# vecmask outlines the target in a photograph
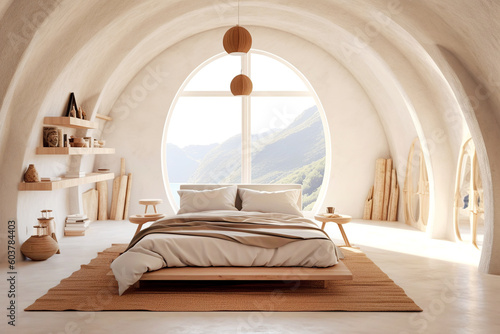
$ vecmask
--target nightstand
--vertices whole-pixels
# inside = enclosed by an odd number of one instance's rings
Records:
[[[350,243],[344,230],[342,225],[350,222],[352,218],[351,216],[345,215],[340,215],[340,214],[333,217],[328,217],[321,214],[319,214],[314,216],[314,219],[323,223],[321,229],[324,230],[324,228],[327,222],[333,222],[337,224],[341,233],[346,246],[348,247],[352,247]]]

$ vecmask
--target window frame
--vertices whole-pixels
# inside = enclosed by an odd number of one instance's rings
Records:
[[[252,97],[312,97],[317,107],[322,121],[325,141],[325,156],[330,157],[330,136],[327,121],[323,107],[315,91],[310,83],[304,75],[296,68],[288,62],[280,57],[271,53],[261,50],[255,49],[251,49],[248,53],[240,56],[241,60],[241,73],[251,77],[251,60],[252,54],[264,55],[278,61],[294,72],[303,82],[307,89],[303,91],[298,90],[296,91],[252,91],[251,96],[241,96],[241,110],[242,114],[241,123],[242,145],[241,150],[242,154],[241,159],[241,184],[251,184],[251,164],[252,144],[251,139],[252,135],[251,130],[251,101]],[[164,130],[162,149],[162,169],[165,188],[167,191],[167,196],[174,210],[178,210],[177,204],[174,199],[171,189],[166,164],[165,150],[167,142],[167,134],[170,123],[171,117],[179,98],[184,97],[234,97],[229,89],[229,82],[227,91],[186,91],[185,88],[192,78],[196,76],[200,70],[212,62],[227,55],[227,53],[223,52],[208,59],[199,65],[184,81],[173,100],[168,112],[167,118]],[[330,159],[326,159],[323,179],[319,194],[315,204],[311,211],[315,212],[323,201],[326,193],[326,189],[325,185],[329,183],[329,179],[331,166]]]

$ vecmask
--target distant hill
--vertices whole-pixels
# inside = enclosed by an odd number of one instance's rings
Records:
[[[167,144],[167,154],[166,158],[169,181],[175,183],[187,183],[193,174],[199,166],[200,162],[210,150],[217,146],[217,144],[203,145],[193,145],[181,148],[173,144]]]
[[[288,126],[284,129],[252,136],[252,183],[298,183],[303,185],[303,208],[310,210],[316,201],[323,178],[325,162],[325,146],[322,122],[316,106],[304,111]],[[183,149],[171,144],[167,145],[167,165],[171,182],[210,183],[241,183],[241,135],[236,135],[220,144],[189,146]]]

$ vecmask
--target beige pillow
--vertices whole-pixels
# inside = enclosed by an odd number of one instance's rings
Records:
[[[271,192],[253,190],[240,188],[238,189],[239,195],[242,201],[242,211],[253,211],[271,213],[282,213],[294,215],[303,216],[301,209],[297,204],[301,190],[299,189],[295,189]]]
[[[178,191],[180,198],[180,208],[177,214],[214,210],[230,210],[237,211],[235,204],[237,190],[237,186],[230,186],[228,187],[223,187],[210,190],[191,190],[183,189]]]

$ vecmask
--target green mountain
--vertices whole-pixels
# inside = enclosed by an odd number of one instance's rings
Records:
[[[305,210],[310,210],[316,201],[323,178],[325,162],[325,147],[323,127],[316,105],[304,111],[289,125],[283,129],[252,136],[252,183],[298,183],[303,185],[303,206]],[[241,183],[241,135],[236,135],[220,144],[192,147],[181,149],[174,145],[167,145],[167,164],[171,182],[186,182],[186,175],[190,173],[187,182],[194,183]],[[193,171],[193,161],[196,162],[196,167]],[[176,159],[169,164],[170,157]],[[170,169],[172,165],[177,165],[177,168]],[[184,151],[184,156],[178,151]]]

